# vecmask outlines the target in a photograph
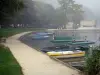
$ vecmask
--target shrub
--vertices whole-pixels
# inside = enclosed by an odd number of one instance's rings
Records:
[[[98,75],[100,72],[100,47],[96,47],[92,49],[92,54],[87,56],[89,57],[86,58],[86,61],[84,71],[85,75]]]

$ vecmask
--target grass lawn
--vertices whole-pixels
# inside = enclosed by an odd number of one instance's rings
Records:
[[[8,48],[4,48],[6,47],[0,45],[0,75],[23,75],[22,70],[22,69],[19,64],[14,57]]]
[[[19,64],[14,57],[8,48],[4,48],[6,47],[0,45],[0,75],[23,75],[22,70],[22,69]],[[0,31],[0,38],[4,37],[8,37],[14,35],[18,33],[29,31],[43,31],[46,29],[38,29],[34,28],[36,29],[32,28],[7,28],[5,29],[1,28]]]
[[[0,37],[8,37],[18,33],[29,31],[42,31],[46,29],[40,28],[36,28],[38,29],[34,28],[4,28],[6,29],[2,28],[0,30]]]

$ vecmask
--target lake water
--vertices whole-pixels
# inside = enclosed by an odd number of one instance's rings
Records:
[[[71,37],[77,37],[81,39],[82,40],[86,40],[96,42],[96,45],[99,45],[100,43],[100,30],[58,30],[60,31],[55,31],[55,35],[57,36],[64,37],[70,36]]]

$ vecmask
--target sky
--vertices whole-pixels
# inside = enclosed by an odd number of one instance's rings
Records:
[[[100,0],[74,0],[81,4],[91,9],[91,10],[95,10],[94,11],[99,9],[100,1]]]
[[[93,11],[98,12],[100,3],[100,0],[75,0],[76,2],[83,5],[87,7]],[[35,0],[38,1],[42,1],[48,3],[52,5],[56,8],[59,6],[59,2],[58,4],[57,0]]]
[[[58,4],[57,0],[37,0],[35,1],[40,1],[51,4],[52,5],[56,8],[59,6],[59,2]]]

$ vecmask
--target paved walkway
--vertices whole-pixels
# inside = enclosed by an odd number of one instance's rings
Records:
[[[55,61],[51,59],[46,55],[42,54],[42,53],[37,51],[34,49],[33,49],[26,45],[22,43],[18,40],[19,37],[27,33],[27,32],[19,34],[18,34],[9,38],[8,39],[6,44],[4,45],[8,46],[15,57],[18,61],[21,66],[22,66],[24,75],[79,75],[77,71],[75,70],[73,70],[67,67],[62,64],[59,64],[61,63]]]

